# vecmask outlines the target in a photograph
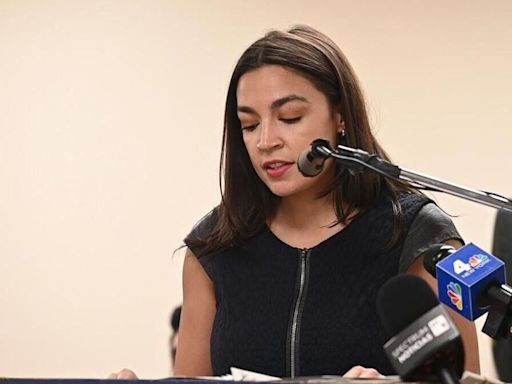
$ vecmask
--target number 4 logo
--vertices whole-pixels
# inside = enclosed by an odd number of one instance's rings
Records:
[[[460,274],[464,272],[467,272],[471,270],[471,268],[470,264],[466,263],[459,259],[458,259],[453,262],[453,267],[454,271],[456,274]]]

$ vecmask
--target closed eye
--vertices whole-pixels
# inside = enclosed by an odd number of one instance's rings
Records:
[[[280,118],[279,120],[287,124],[293,124],[299,122],[301,120],[302,116],[297,116],[299,117],[289,118]]]
[[[257,128],[258,124],[259,123],[254,123],[256,124],[246,125],[241,127],[242,131],[246,131],[250,132]]]

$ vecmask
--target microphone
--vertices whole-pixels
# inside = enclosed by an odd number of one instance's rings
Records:
[[[311,148],[303,152],[299,157],[297,162],[298,168],[302,175],[306,177],[313,177],[318,175],[322,170],[325,162],[332,152],[333,151],[328,141],[324,139],[315,139],[311,144]]]
[[[384,345],[384,349],[394,369],[404,381],[440,381],[445,384],[458,384],[464,368],[464,351],[459,332],[432,290],[424,280],[412,275],[398,275],[387,281],[380,290],[377,299],[377,311],[385,331],[393,337]]]
[[[469,244],[457,250],[450,246],[443,244],[434,244],[423,253],[423,267],[438,281],[438,293],[440,301],[469,320],[473,321],[489,310],[489,314],[483,328],[483,332],[494,338],[505,335],[508,331],[505,327],[505,322],[509,320],[509,308],[512,301],[512,287],[506,285],[505,270],[504,262],[473,244]]]
[[[324,139],[317,139],[311,143],[311,149],[304,152],[300,155],[297,161],[299,170],[305,177],[312,177],[318,175],[321,171],[327,157],[332,157],[340,164],[352,175],[356,175],[364,172],[370,170],[383,176],[396,180],[402,181],[407,185],[414,188],[423,188],[439,192],[443,192],[485,205],[506,210],[512,212],[512,200],[494,193],[471,189],[437,179],[424,175],[403,169],[381,158],[376,154],[371,154],[361,149],[338,145],[333,150],[330,146],[328,141]]]

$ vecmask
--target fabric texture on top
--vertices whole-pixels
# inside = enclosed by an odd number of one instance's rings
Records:
[[[198,259],[214,284],[217,307],[211,338],[211,353],[213,373],[219,375],[228,373],[231,366],[281,377],[312,376],[343,373],[354,365],[362,365],[375,368],[384,374],[395,374],[382,348],[391,335],[386,335],[376,312],[376,297],[381,286],[413,261],[412,255],[407,262],[402,262],[402,252],[409,230],[417,215],[430,200],[414,194],[401,194],[400,199],[403,215],[401,236],[393,247],[387,247],[394,231],[391,201],[385,194],[375,207],[366,211],[342,230],[314,247],[304,250],[291,247],[279,239],[266,227],[239,247],[232,247]],[[215,223],[215,213],[204,219],[193,231],[205,231]],[[455,238],[459,235],[454,228],[446,233],[447,238]],[[428,233],[429,219],[421,227]],[[408,249],[432,244],[410,245]]]

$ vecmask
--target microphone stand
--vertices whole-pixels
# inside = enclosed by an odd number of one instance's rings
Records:
[[[404,169],[365,151],[340,145],[333,149],[327,140],[317,139],[311,143],[311,152],[324,159],[331,157],[342,164],[353,174],[361,173],[368,169],[393,179],[402,181],[411,186],[446,193],[487,206],[504,210],[512,213],[512,200],[497,194],[468,188]],[[491,301],[481,306],[490,306],[488,316],[484,325],[482,331],[494,339],[512,336],[512,292],[508,286],[504,285],[500,287],[489,287],[488,292]]]
[[[505,284],[498,286],[491,285],[487,288],[484,288],[489,298],[487,303],[483,303],[479,306],[484,307],[488,305],[490,308],[486,320],[482,329],[482,332],[495,339],[502,338],[506,338],[512,336],[512,293],[511,288]]]
[[[402,181],[411,186],[450,194],[455,196],[491,207],[504,210],[512,213],[512,200],[495,193],[472,189],[438,179],[422,174],[403,169],[389,162],[362,150],[339,145],[333,150],[328,141],[323,139],[317,139],[311,143],[312,153],[317,153],[324,158],[331,157],[342,164],[353,174],[361,173],[368,169],[376,172],[393,179]]]
[[[442,363],[440,364],[436,364],[434,367],[435,372],[436,370],[437,375],[440,380],[442,384],[460,384],[460,382],[458,376],[454,370],[447,364],[446,363]]]

